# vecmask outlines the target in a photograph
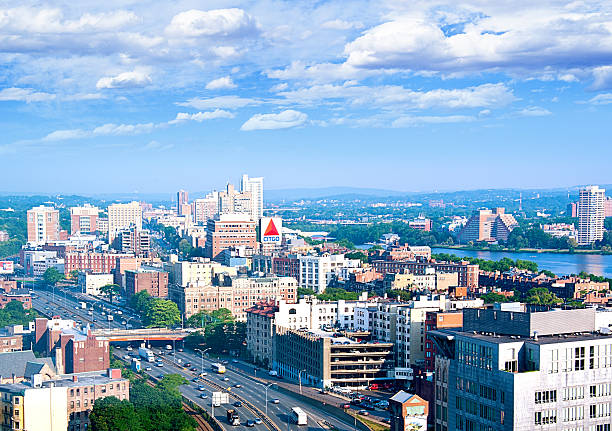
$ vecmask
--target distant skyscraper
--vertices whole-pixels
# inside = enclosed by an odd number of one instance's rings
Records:
[[[140,231],[142,228],[142,209],[139,202],[133,201],[134,202],[123,204],[111,204],[108,208],[108,220],[109,240],[109,244],[111,243],[121,230],[128,229],[134,226]]]
[[[59,240],[59,232],[60,228],[59,219],[59,211],[52,207],[48,207],[40,205],[42,206],[35,207],[27,211],[27,222],[28,242],[38,244],[45,244],[46,242]]]
[[[251,192],[237,192],[233,184],[227,184],[226,191],[218,193],[218,210],[219,214],[248,214],[253,220]]]
[[[241,181],[241,192],[251,192],[251,212],[253,220],[257,221],[263,217],[263,177],[251,178],[250,179],[248,175],[244,174]]]
[[[214,218],[219,212],[218,208],[219,202],[219,192],[214,191],[210,193],[204,198],[195,199],[192,204],[192,213],[194,222],[200,224],[206,224],[208,220]]]
[[[578,213],[578,245],[589,245],[603,238],[605,211],[605,189],[602,189],[597,186],[589,186],[580,190],[579,194]]]
[[[190,214],[190,208],[188,202],[189,201],[188,196],[188,192],[184,190],[179,190],[177,193],[177,213],[180,217],[180,215],[185,215]]]

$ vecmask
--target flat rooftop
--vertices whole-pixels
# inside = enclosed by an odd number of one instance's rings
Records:
[[[534,337],[529,337],[502,335],[482,332],[466,332],[446,330],[429,331],[433,334],[447,336],[461,336],[489,342],[499,344],[518,342],[527,342],[531,344],[536,344],[541,345],[568,342],[585,341],[603,339],[608,339],[612,340],[612,335],[604,334],[597,332],[565,334],[559,335],[552,335],[538,336],[536,340]]]

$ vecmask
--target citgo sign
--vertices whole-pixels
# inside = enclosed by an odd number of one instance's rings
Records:
[[[261,242],[265,244],[276,244],[280,245],[282,238],[281,232],[282,226],[282,219],[277,217],[274,218],[268,217],[261,219],[260,226],[261,238]]]

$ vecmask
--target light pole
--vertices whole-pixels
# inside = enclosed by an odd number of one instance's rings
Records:
[[[256,383],[262,386],[264,386],[265,390],[265,413],[267,417],[268,415],[268,390],[272,385],[273,387],[274,383],[270,383],[267,385],[265,385],[261,383]]]
[[[306,372],[306,370],[304,369],[302,370],[300,370],[298,374],[299,383],[300,395],[302,395],[302,391],[301,374],[302,372]]]
[[[204,370],[204,353],[211,349],[210,347],[203,350],[199,349],[194,349],[201,353],[201,374],[203,374]]]

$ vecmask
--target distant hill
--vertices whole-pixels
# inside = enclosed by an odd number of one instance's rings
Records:
[[[327,187],[325,188],[299,188],[287,189],[265,190],[265,197],[266,201],[292,201],[302,199],[310,199],[329,198],[336,197],[346,199],[364,197],[400,197],[408,195],[410,193],[393,190],[368,188],[344,187]]]

